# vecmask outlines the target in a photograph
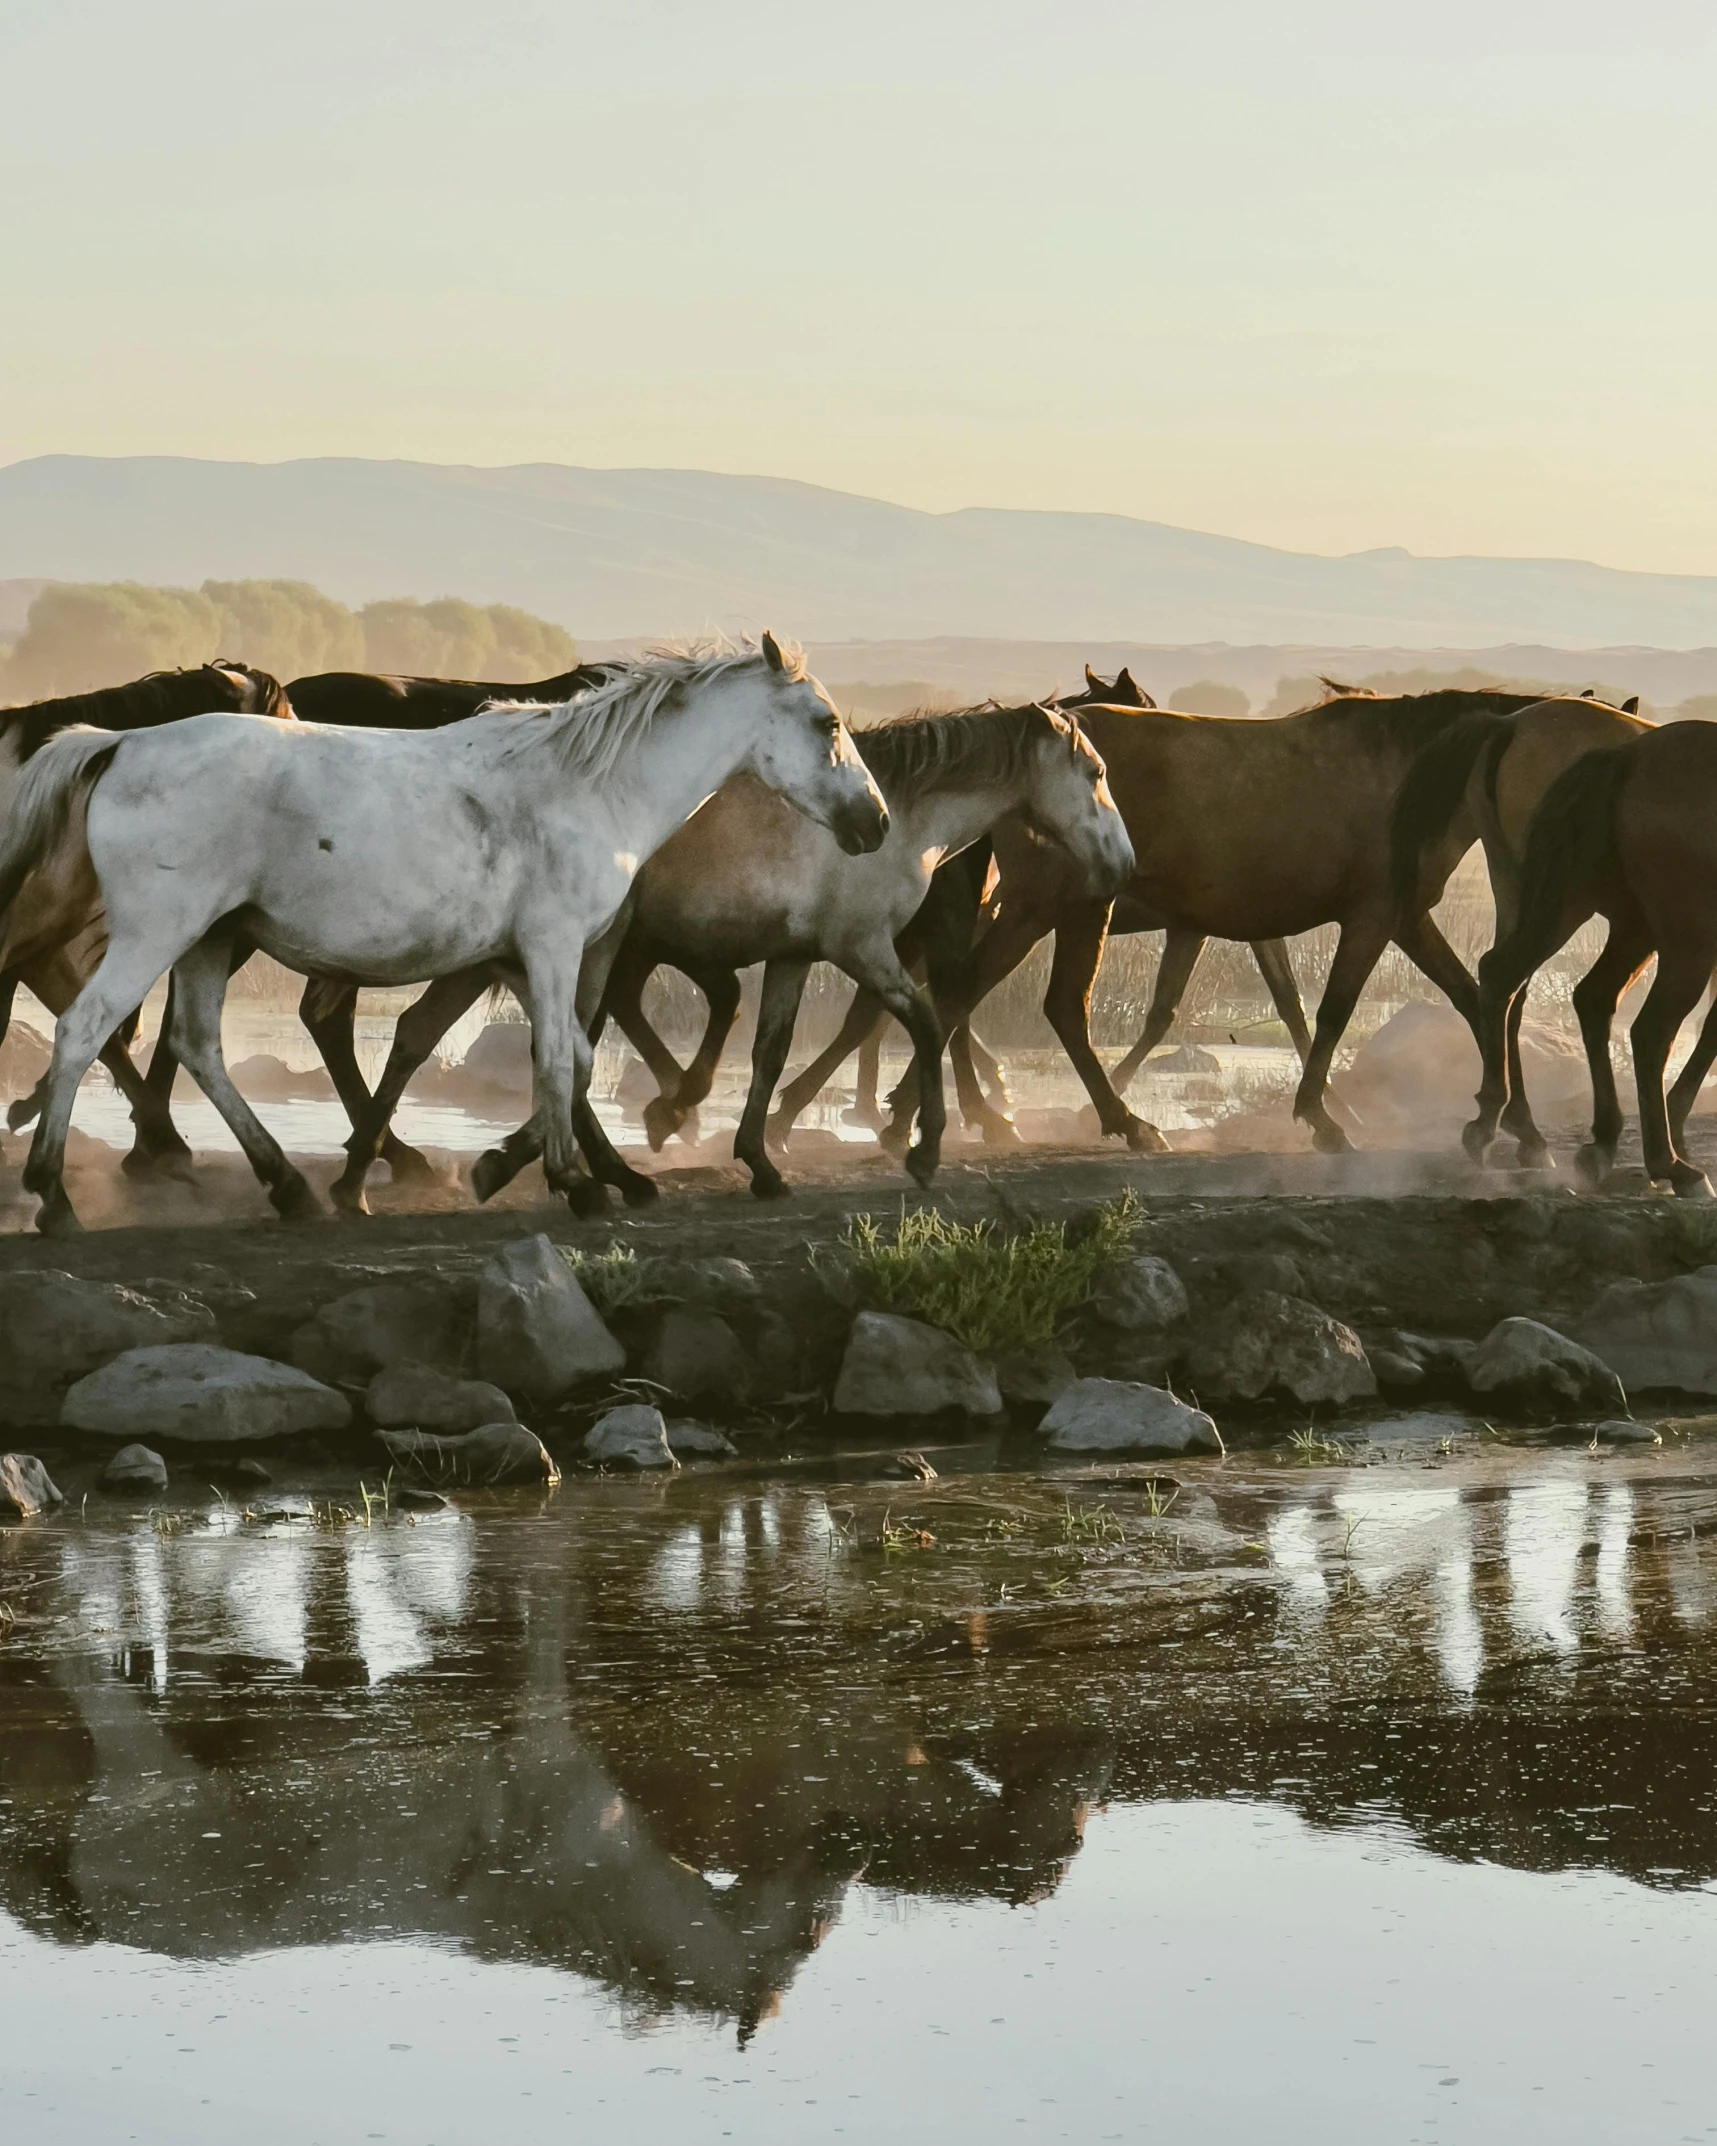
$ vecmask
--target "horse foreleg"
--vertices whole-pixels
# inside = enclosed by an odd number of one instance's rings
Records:
[[[1609,1049],[1615,1010],[1620,998],[1651,956],[1650,935],[1637,917],[1613,917],[1609,934],[1596,962],[1573,990],[1572,1002],[1583,1040],[1593,1092],[1592,1140],[1578,1151],[1573,1162],[1577,1177],[1591,1189],[1599,1189],[1613,1168],[1624,1123]],[[1522,989],[1514,1003],[1523,1006],[1526,994]]]
[[[945,1035],[969,1023],[976,1006],[1026,958],[1046,932],[1057,927],[1058,917],[1044,909],[1027,907],[1012,913],[1004,911],[962,959],[932,966],[930,977],[931,1000]],[[889,1096],[890,1119],[879,1135],[882,1145],[897,1153],[903,1151],[917,1102],[915,1062]],[[991,1114],[1002,1127],[1007,1121],[986,1106],[979,1119],[988,1135]]]
[[[859,987],[854,993],[835,1036],[802,1072],[784,1085],[766,1131],[770,1139],[785,1144],[799,1115],[820,1093],[853,1050],[861,1051],[874,1035],[878,1037],[887,1020],[875,995]],[[871,1085],[872,1118],[876,1117],[874,1073]]]
[[[1109,1080],[1089,1038],[1089,1001],[1107,932],[1109,903],[1087,902],[1057,918],[1056,949],[1043,1009],[1096,1109],[1104,1136],[1122,1136],[1135,1152],[1167,1152],[1167,1143],[1157,1128],[1133,1114]]]
[[[1204,934],[1172,926],[1168,930],[1143,1029],[1133,1048],[1127,1053],[1110,1078],[1116,1093],[1123,1094],[1150,1054],[1169,1032],[1207,940]]]
[[[1664,1071],[1670,1049],[1683,1022],[1695,1007],[1717,963],[1717,945],[1703,932],[1690,943],[1669,949],[1659,945],[1657,972],[1647,998],[1631,1029],[1643,1158],[1647,1177],[1653,1184],[1667,1180],[1678,1196],[1710,1198],[1712,1189],[1703,1171],[1677,1151],[1670,1134],[1664,1091]]]
[[[373,1095],[364,1084],[351,1049],[350,1015],[356,1004],[356,988],[334,986],[335,996],[321,998],[309,1013],[314,985],[307,991],[301,1013],[324,1055],[354,1128],[346,1144],[348,1163],[329,1189],[336,1208],[348,1217],[367,1213],[365,1185],[369,1169],[378,1156],[390,1159],[387,1136],[390,1120],[409,1082],[447,1032],[493,982],[493,971],[481,966],[437,979],[398,1019],[387,1059]],[[432,1183],[440,1181],[426,1159],[405,1148],[416,1160],[423,1178]],[[395,1162],[396,1182],[406,1175]]]
[[[594,1025],[598,1028],[611,1018],[636,1050],[657,1083],[658,1094],[646,1107],[644,1119],[646,1135],[652,1148],[660,1148],[682,1122],[673,1113],[683,1071],[645,1015],[642,1004],[643,989],[662,958],[659,948],[624,942],[613,962]]]
[[[768,1109],[789,1052],[809,963],[801,960],[774,960],[766,964],[752,1055],[752,1079],[734,1143],[735,1158],[745,1163],[751,1172],[751,1191],[759,1198],[783,1197],[789,1189],[767,1154],[765,1132]]]
[[[373,1097],[355,1058],[355,1027],[358,987],[312,977],[307,983],[299,1008],[301,1021],[315,1042],[354,1132],[375,1123]],[[387,1161],[395,1184],[435,1185],[440,1178],[425,1156],[392,1133],[390,1120],[399,1099],[395,1097],[373,1132],[371,1160]],[[365,1212],[361,1194],[355,1204],[347,1203],[343,1190],[335,1192],[336,1204],[347,1213]],[[414,1073],[429,1055],[427,1049],[409,1070]],[[345,1188],[349,1171],[337,1182]]]
[[[1327,1109],[1324,1094],[1334,1053],[1363,989],[1388,941],[1388,925],[1382,918],[1368,916],[1344,920],[1318,1010],[1314,1038],[1295,1098],[1294,1117],[1312,1128],[1314,1144],[1323,1153],[1349,1150],[1352,1143]]]
[[[1682,1138],[1686,1124],[1706,1078],[1717,1059],[1717,1002],[1713,1002],[1691,1053],[1670,1090],[1667,1106],[1671,1136],[1678,1152],[1682,1152]]]
[[[671,1095],[659,1094],[645,1109],[645,1128],[652,1147],[658,1149],[683,1126],[710,1093],[721,1056],[739,1010],[742,989],[737,971],[723,966],[689,966],[683,960],[676,962],[706,997],[707,1014],[705,1031]]]
[[[855,1092],[853,1107],[844,1114],[844,1122],[879,1130],[885,1121],[878,1096],[882,1042],[887,1024],[885,1019],[879,1017],[859,1045],[855,1077]]]
[[[564,945],[547,945],[534,957],[527,951],[525,1000],[532,1027],[533,1123],[541,1137],[545,1177],[550,1189],[576,1206],[586,1199],[590,1182],[577,1170],[577,1125],[587,1104],[594,1052],[578,1017],[579,971],[566,963]]]

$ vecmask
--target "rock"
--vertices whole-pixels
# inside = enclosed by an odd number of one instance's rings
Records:
[[[186,1444],[234,1444],[260,1442],[303,1431],[344,1429],[352,1419],[346,1398],[295,1367],[207,1344],[190,1343],[133,1349],[75,1383],[65,1397],[61,1421],[70,1428],[123,1439],[162,1438]]]
[[[463,1433],[492,1423],[517,1418],[512,1402],[500,1388],[485,1381],[457,1379],[422,1362],[405,1361],[378,1372],[368,1388],[365,1406],[371,1421],[381,1427],[410,1426],[441,1433]]]
[[[674,1420],[665,1425],[665,1435],[673,1457],[678,1461],[689,1457],[706,1458],[735,1457],[738,1449],[724,1433],[712,1427],[687,1420]]]
[[[166,1307],[123,1285],[88,1281],[51,1270],[0,1275],[0,1422],[54,1423],[65,1386],[127,1351],[138,1347],[213,1338],[216,1323],[208,1308],[180,1295]]]
[[[1270,1292],[1292,1297],[1304,1297],[1306,1293],[1305,1277],[1300,1264],[1288,1254],[1279,1252],[1254,1252],[1232,1256],[1215,1263],[1215,1275],[1225,1289],[1234,1294]]]
[[[250,1488],[270,1486],[273,1481],[272,1473],[263,1463],[251,1456],[219,1457],[202,1463],[203,1470],[212,1481]]]
[[[463,1354],[464,1327],[453,1292],[429,1282],[385,1282],[359,1288],[332,1299],[292,1335],[287,1351],[296,1366],[327,1383],[369,1381],[377,1372],[407,1360],[454,1369]]]
[[[1220,1078],[1223,1069],[1220,1062],[1212,1053],[1197,1045],[1188,1043],[1150,1056],[1142,1070],[1149,1074],[1195,1075],[1207,1078]]]
[[[486,1486],[524,1482],[553,1487],[560,1482],[559,1470],[539,1438],[518,1422],[511,1420],[489,1423],[460,1436],[439,1436],[423,1431],[400,1429],[384,1430],[376,1434],[392,1461],[435,1483]]]
[[[882,1467],[881,1473],[890,1478],[928,1482],[939,1480],[939,1472],[921,1452],[913,1450],[896,1453]]]
[[[1067,1452],[1128,1451],[1168,1454],[1221,1451],[1221,1445],[1213,1420],[1204,1412],[1187,1406],[1166,1390],[1139,1382],[1087,1377],[1066,1388],[1039,1425],[1052,1450]]]
[[[506,1390],[544,1400],[557,1400],[582,1383],[623,1370],[626,1352],[608,1330],[568,1266],[546,1234],[519,1239],[503,1248],[482,1272],[479,1285],[478,1324],[478,1370]]]
[[[228,1068],[233,1083],[247,1099],[258,1101],[310,1100],[332,1100],[336,1093],[332,1078],[322,1066],[294,1070],[274,1054],[260,1053],[249,1056]]]
[[[1372,1346],[1366,1352],[1378,1385],[1387,1391],[1410,1391],[1424,1384],[1427,1376],[1425,1367],[1413,1358],[1385,1348]]]
[[[510,1094],[529,1097],[533,1083],[530,1027],[524,1023],[491,1022],[477,1035],[459,1068],[471,1083],[501,1089]]]
[[[37,1457],[21,1453],[0,1453],[0,1513],[17,1518],[32,1518],[49,1506],[64,1503],[62,1495]]]
[[[756,1368],[725,1319],[708,1310],[672,1309],[662,1315],[645,1356],[643,1372],[645,1379],[679,1401],[742,1400],[752,1394],[756,1381]]]
[[[836,1413],[890,1416],[929,1416],[953,1409],[974,1417],[1001,1413],[1002,1403],[994,1371],[957,1340],[936,1328],[893,1314],[865,1310],[854,1320],[834,1389],[832,1405]]]
[[[1532,1414],[1555,1414],[1567,1409],[1626,1408],[1626,1395],[1612,1368],[1596,1355],[1542,1323],[1520,1316],[1501,1320],[1474,1350],[1466,1366],[1467,1383],[1474,1394],[1497,1398]]]
[[[1429,1377],[1464,1383],[1467,1366],[1477,1346],[1472,1340],[1455,1337],[1429,1337],[1403,1332],[1397,1336],[1400,1353],[1413,1362]]]
[[[662,1295],[687,1307],[711,1311],[731,1319],[762,1309],[763,1287],[747,1263],[733,1257],[716,1255],[692,1259],[664,1258],[652,1265],[652,1281]]]
[[[1592,1427],[1591,1436],[1602,1443],[1662,1446],[1661,1434],[1655,1425],[1624,1418],[1603,1420]]]
[[[1439,1001],[1404,1004],[1361,1048],[1341,1082],[1341,1096],[1357,1110],[1374,1133],[1424,1146],[1441,1141],[1470,1118],[1481,1073],[1478,1052],[1467,1024],[1451,1006]],[[1572,1105],[1589,1106],[1590,1088],[1583,1053],[1577,1040],[1529,1019],[1522,1025],[1521,1048],[1527,1091],[1541,1119]]]
[[[628,1404],[609,1410],[599,1417],[586,1438],[584,1448],[586,1459],[596,1463],[646,1469],[677,1466],[660,1410],[644,1404]]]
[[[168,1468],[161,1455],[142,1443],[132,1443],[116,1452],[102,1472],[101,1485],[105,1490],[164,1492],[169,1486]]]
[[[996,1368],[998,1386],[1004,1400],[1009,1406],[1023,1409],[1049,1407],[1079,1376],[1069,1359],[1058,1349],[1046,1347],[1021,1353],[1001,1360]]]
[[[1273,1292],[1254,1292],[1238,1297],[1200,1333],[1184,1358],[1188,1385],[1202,1397],[1257,1401],[1271,1395],[1284,1395],[1302,1404],[1344,1404],[1376,1395],[1377,1385],[1360,1339],[1351,1329],[1307,1301]]]
[[[1186,1320],[1190,1307],[1187,1291],[1177,1271],[1166,1261],[1153,1255],[1141,1255],[1109,1267],[1098,1277],[1088,1305],[1093,1317],[1129,1336],[1142,1335],[1157,1336]]]
[[[1621,1280],[1606,1290],[1574,1328],[1574,1338],[1608,1364],[1630,1392],[1668,1390],[1699,1394],[1717,1394],[1717,1266],[1709,1266],[1655,1285]]]

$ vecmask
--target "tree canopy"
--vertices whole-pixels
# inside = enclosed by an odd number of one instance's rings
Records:
[[[35,597],[23,629],[0,667],[0,700],[16,702],[81,692],[125,682],[152,670],[197,666],[219,655],[254,664],[285,681],[326,670],[357,669],[523,683],[562,672],[577,662],[575,643],[563,628],[508,605],[476,605],[451,597],[423,603],[406,598],[373,603],[356,612],[305,583],[286,580],[210,581],[195,590],[136,584],[49,584]]]

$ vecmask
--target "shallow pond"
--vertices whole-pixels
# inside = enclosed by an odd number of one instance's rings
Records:
[[[271,1491],[187,1494],[150,1513],[91,1496],[72,1461],[66,1514],[0,1536],[0,1920],[0,2132],[23,2142],[331,2142],[965,2140],[1674,2141],[1717,2137],[1710,2027],[1717,1998],[1716,1448],[1672,1441],[1659,1453],[1410,1450],[1371,1468],[1308,1469],[1265,1459],[1030,1475],[986,1467],[983,1447],[936,1454],[939,1482],[885,1482],[878,1455],[724,1464],[658,1483],[572,1478],[552,1497],[489,1493],[420,1519],[364,1504],[349,1475],[308,1472]]]

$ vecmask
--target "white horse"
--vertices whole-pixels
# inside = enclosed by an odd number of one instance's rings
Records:
[[[585,1106],[592,1052],[576,1011],[581,958],[621,911],[639,867],[729,775],[746,768],[817,820],[855,854],[881,845],[888,820],[881,798],[824,690],[767,633],[756,647],[678,650],[646,659],[562,707],[493,711],[430,733],[354,730],[213,714],[145,733],[67,732],[31,761],[0,844],[0,916],[80,795],[87,795],[87,841],[111,934],[101,966],[58,1022],[44,1108],[24,1173],[44,1233],[79,1227],[63,1186],[64,1144],[76,1087],[101,1045],[169,968],[176,982],[172,1047],[228,1123],[279,1212],[296,1218],[322,1212],[312,1192],[232,1084],[221,1053],[220,1020],[236,933],[298,972],[390,986],[496,964],[524,1001],[533,1024],[533,1106],[545,1132],[545,1174],[556,1191],[575,1188],[573,1112]]]

